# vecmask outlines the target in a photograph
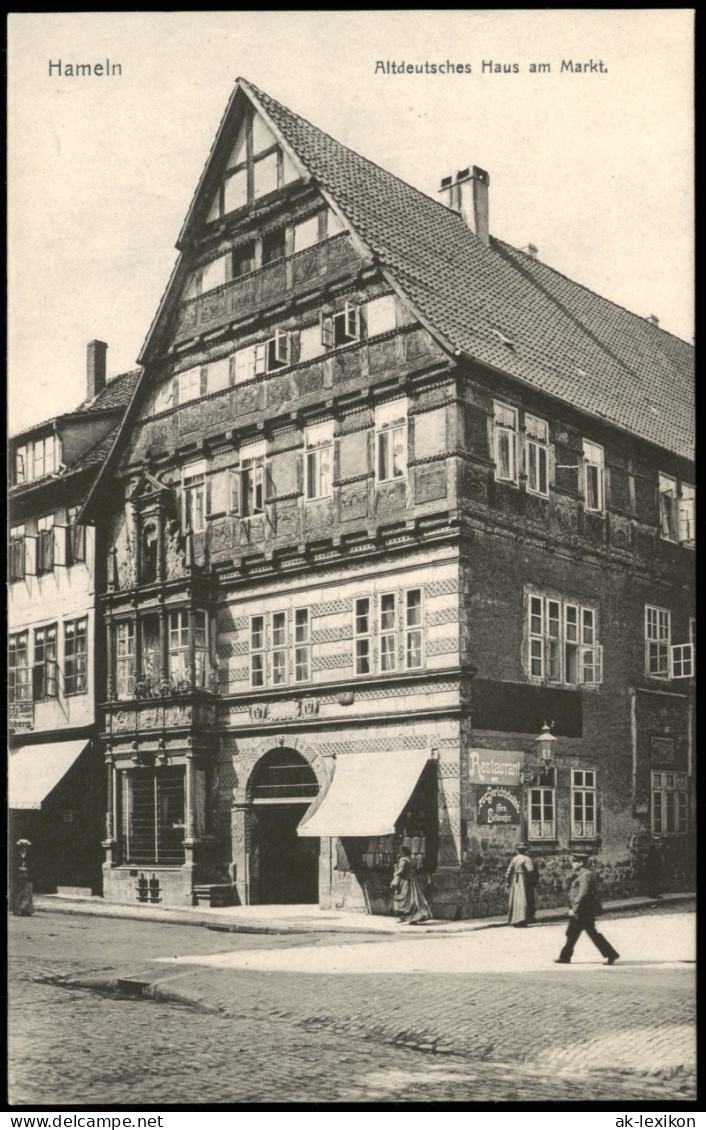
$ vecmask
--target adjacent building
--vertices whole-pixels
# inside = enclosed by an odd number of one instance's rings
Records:
[[[48,891],[71,887],[100,894],[102,821],[104,783],[96,723],[97,685],[103,677],[100,667],[103,633],[97,631],[95,595],[100,564],[99,531],[78,523],[77,517],[91,486],[116,437],[118,425],[137,382],[137,370],[106,382],[106,343],[94,340],[87,348],[87,399],[77,409],[29,428],[10,439],[8,651],[9,724],[11,758],[9,776],[10,835],[13,845],[20,836],[31,840],[30,867],[36,889]]]
[[[461,917],[498,911],[510,847],[522,834],[542,868],[541,901],[560,902],[569,851],[580,845],[595,854],[607,895],[639,889],[648,845],[662,854],[663,885],[682,888],[693,881],[693,374],[691,346],[551,270],[532,247],[522,252],[489,235],[489,176],[474,165],[444,179],[434,201],[328,136],[244,80],[237,81],[178,239],[179,259],[143,349],[138,388],[82,513],[106,548],[105,582],[98,595],[107,657],[99,726],[106,767],[105,896],[125,902],[299,902],[385,912],[394,852],[405,841],[427,882],[437,916]]]

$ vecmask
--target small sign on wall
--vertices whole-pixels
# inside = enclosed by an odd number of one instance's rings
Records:
[[[519,825],[521,813],[521,791],[519,787],[489,786],[478,798],[477,824],[482,825]]]
[[[515,751],[484,749],[472,749],[469,753],[469,779],[472,784],[520,785],[522,779],[521,773],[526,754],[522,751]]]

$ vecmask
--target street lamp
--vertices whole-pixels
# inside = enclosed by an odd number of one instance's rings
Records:
[[[553,762],[553,754],[557,740],[551,732],[551,726],[545,721],[541,732],[535,740],[535,743],[538,748],[542,758],[543,766],[547,769]]]

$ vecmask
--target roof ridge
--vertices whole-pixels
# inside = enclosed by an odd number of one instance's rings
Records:
[[[601,300],[622,311],[631,317],[637,319],[638,323],[643,323],[666,335],[691,349],[695,349],[693,343],[662,327],[649,322],[649,318],[641,315],[571,277],[565,274],[541,259],[531,259],[527,255],[526,258],[540,267],[549,271],[561,278],[571,285],[579,288],[592,296]],[[521,255],[524,254],[521,248],[517,248],[512,244],[495,236],[490,235],[491,240]]]

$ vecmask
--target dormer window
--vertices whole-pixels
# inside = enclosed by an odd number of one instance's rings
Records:
[[[14,484],[16,485],[38,479],[53,473],[58,470],[60,462],[60,449],[58,437],[53,434],[30,441],[15,449],[14,468]]]
[[[322,344],[327,348],[334,348],[360,339],[360,312],[358,307],[347,301],[344,309],[336,314],[328,315],[321,312],[320,319]]]

